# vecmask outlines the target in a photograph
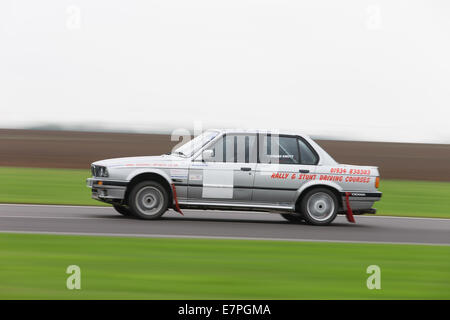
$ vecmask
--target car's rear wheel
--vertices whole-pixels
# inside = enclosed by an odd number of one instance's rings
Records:
[[[132,215],[132,214],[131,210],[127,207],[122,205],[113,205],[114,209],[119,213],[124,216],[128,216]]]
[[[168,207],[169,198],[167,190],[159,183],[155,181],[145,181],[138,184],[131,190],[128,201],[129,206],[134,216],[142,219],[151,220],[160,218],[166,211]]]
[[[280,214],[282,217],[291,222],[299,223],[300,222],[304,221],[304,219],[300,214],[296,213],[291,213],[293,214]]]
[[[307,223],[314,225],[325,225],[329,224],[336,218],[338,210],[338,203],[336,195],[331,191],[325,188],[315,188],[317,189],[310,190],[304,197],[301,202],[301,211],[304,218]]]

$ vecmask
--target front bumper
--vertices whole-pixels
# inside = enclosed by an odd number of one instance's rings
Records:
[[[107,180],[99,178],[88,178],[86,182],[88,187],[92,189],[92,197],[93,199],[109,203],[116,203],[124,201],[127,186],[128,182],[124,181],[111,180]]]

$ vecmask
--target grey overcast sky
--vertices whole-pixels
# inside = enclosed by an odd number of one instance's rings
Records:
[[[162,130],[169,131],[175,128],[191,128],[200,121],[204,127],[247,127],[297,129],[312,135],[358,140],[450,143],[450,2],[433,0],[391,0],[387,1],[365,0],[251,0],[126,0],[1,0],[0,5],[0,128],[18,128],[51,123],[143,131]]]

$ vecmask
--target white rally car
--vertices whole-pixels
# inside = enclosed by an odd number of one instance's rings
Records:
[[[325,225],[331,223],[338,214],[346,214],[348,220],[354,222],[353,214],[376,213],[373,204],[380,199],[382,193],[378,191],[379,176],[378,167],[339,164],[308,136],[298,133],[285,133],[257,130],[208,130],[166,155],[123,158],[104,160],[93,163],[91,167],[93,177],[88,179],[87,184],[92,190],[92,198],[112,204],[119,213],[143,219],[156,219],[162,216],[169,207],[181,213],[182,208],[261,211],[279,213],[288,220],[293,222],[302,221],[316,225]]]

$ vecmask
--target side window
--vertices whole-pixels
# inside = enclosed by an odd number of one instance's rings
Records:
[[[224,162],[223,155],[224,157],[223,148],[223,137],[222,137],[213,145],[206,148],[213,151],[213,153],[212,158],[205,161],[210,162]]]
[[[260,141],[260,159],[261,163],[268,163],[291,164],[300,164],[299,149],[296,137],[284,136],[262,135]]]
[[[308,165],[313,165],[317,164],[318,160],[317,156],[310,147],[310,146],[307,145],[303,139],[298,139],[299,148],[300,150],[300,154],[301,164]]]
[[[227,134],[219,139],[213,146],[207,148],[213,150],[213,157],[207,162],[216,162],[239,163],[257,163],[256,150],[256,135],[232,134]]]

